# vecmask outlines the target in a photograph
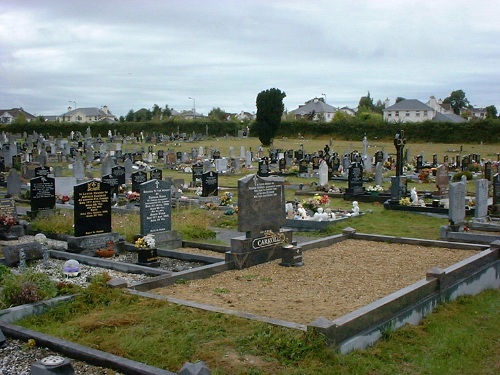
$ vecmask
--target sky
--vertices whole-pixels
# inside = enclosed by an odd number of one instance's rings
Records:
[[[70,106],[79,108],[107,106],[116,117],[125,116],[130,110],[151,109],[155,104],[181,111],[196,108],[196,112],[207,115],[213,108],[220,108],[229,113],[256,112],[255,97],[263,90],[276,88],[286,93],[284,106],[289,112],[310,99],[323,97],[331,106],[356,108],[360,98],[369,92],[374,101],[402,97],[426,102],[431,95],[444,100],[454,90],[463,90],[471,105],[479,107],[494,105],[500,110],[500,0],[262,0],[0,0],[0,109],[21,108],[34,115],[61,115]]]

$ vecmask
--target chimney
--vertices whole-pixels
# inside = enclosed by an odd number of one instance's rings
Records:
[[[383,108],[388,108],[390,105],[390,101],[387,97],[384,103],[385,107]]]
[[[72,109],[72,107],[70,106],[68,106],[67,110],[69,113]]]

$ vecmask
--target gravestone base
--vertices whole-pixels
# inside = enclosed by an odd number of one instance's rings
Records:
[[[43,256],[42,251],[41,244],[37,242],[30,242],[28,243],[19,244],[11,245],[3,245],[2,248],[3,255],[5,259],[5,264],[8,266],[13,266],[19,263],[19,252],[22,248],[27,260],[41,259]]]
[[[151,233],[150,234],[154,235],[155,242],[155,246],[164,250],[174,250],[182,247],[182,237],[178,232],[174,230],[168,231],[162,231]],[[136,238],[143,237],[143,235],[137,235]]]
[[[7,241],[12,240],[16,240],[25,235],[24,226],[22,225],[15,225],[11,227],[9,231],[7,231],[0,233],[0,240],[4,240]]]
[[[271,245],[259,247],[258,240],[266,237],[262,236],[263,237],[247,238],[244,236],[238,237],[231,239],[231,251],[227,252],[225,258],[225,262],[234,262],[237,269],[244,269],[259,264],[268,262],[282,257],[282,247],[284,243],[295,245],[297,243],[292,241],[293,232],[287,228],[278,233],[283,236],[284,240],[281,242],[275,243]]]
[[[112,241],[116,243],[120,240],[119,233],[111,232],[106,233],[83,236],[76,237],[72,236],[68,236],[67,240],[68,252],[72,253],[76,253],[85,255],[94,256],[96,249],[102,249],[107,247],[107,242]]]

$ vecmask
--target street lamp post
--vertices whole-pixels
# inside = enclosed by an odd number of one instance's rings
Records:
[[[195,102],[195,98],[189,97],[187,98],[193,100],[193,118],[195,118],[196,112]]]

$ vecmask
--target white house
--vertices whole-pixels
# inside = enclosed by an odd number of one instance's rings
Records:
[[[383,111],[383,120],[389,122],[414,122],[412,123],[428,121],[460,123],[466,121],[461,117],[454,114],[452,110],[438,101],[432,96],[427,105],[415,99],[405,99],[393,105],[389,105],[390,103],[387,98],[385,102],[386,107]]]
[[[319,121],[322,120],[328,122],[332,121],[337,109],[329,104],[325,103],[324,98],[315,98],[306,102],[298,108],[289,112],[289,114],[293,114],[296,119],[304,118],[311,119],[315,121]]]
[[[118,119],[110,112],[108,107],[105,105],[99,109],[95,107],[85,108],[79,108],[73,109],[70,107],[68,107],[68,112],[64,113],[58,117],[58,120],[64,122],[79,122],[88,123],[101,121],[114,122]]]
[[[21,114],[22,114],[28,123],[37,118],[35,116],[23,110],[22,106],[21,108],[13,108],[8,110],[6,109],[0,109],[0,123],[3,124],[10,124],[14,122]]]

